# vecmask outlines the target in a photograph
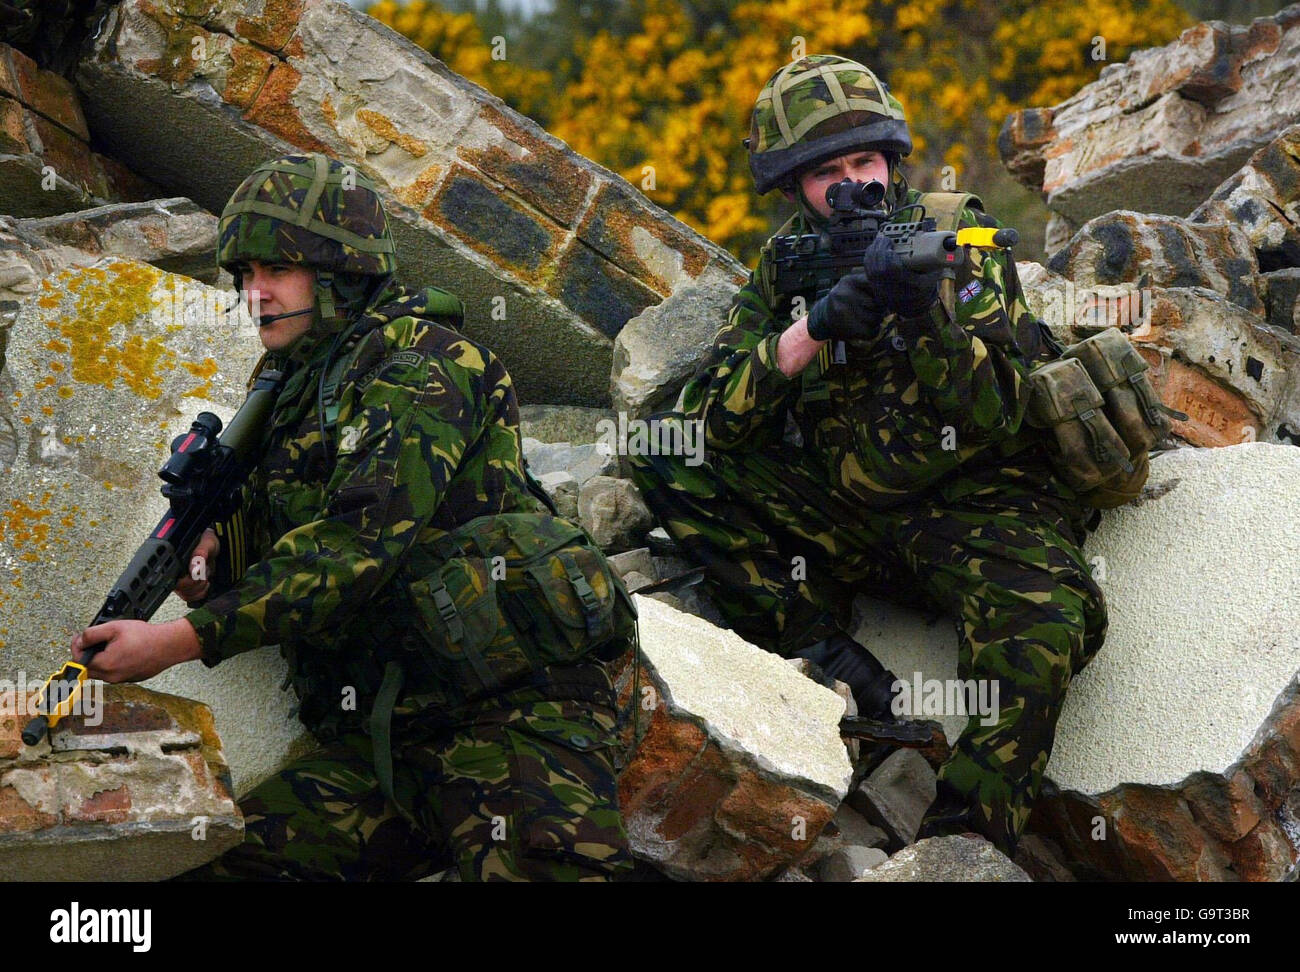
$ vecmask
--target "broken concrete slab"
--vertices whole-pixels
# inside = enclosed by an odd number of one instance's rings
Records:
[[[540,476],[557,472],[567,472],[575,478],[579,486],[596,476],[608,477],[617,475],[620,460],[607,448],[605,442],[591,442],[572,444],[568,442],[542,442],[529,437],[523,437],[522,444],[524,456],[534,474]],[[590,434],[596,435],[594,428]]]
[[[1028,882],[1032,880],[1027,873],[983,838],[972,836],[945,836],[925,839],[896,853],[885,862],[872,867],[856,880],[860,882]]]
[[[140,161],[163,184],[216,212],[255,163],[293,149],[322,150],[365,171],[377,182],[389,213],[403,279],[446,287],[467,301],[467,334],[493,348],[510,369],[521,400],[606,406],[614,338],[629,319],[702,278],[744,281],[744,269],[729,255],[649,203],[622,179],[585,159],[387,27],[341,3],[318,0],[272,4],[243,0],[198,5],[167,0],[123,0],[113,11],[77,75],[90,127],[118,159]],[[164,131],[153,121],[160,116],[173,121]]]
[[[648,547],[642,547],[609,556],[608,561],[612,569],[621,577],[633,572],[640,574],[650,582],[657,580],[657,569]]]
[[[538,481],[554,503],[560,516],[576,521],[578,517],[578,503],[579,483],[573,474],[564,470],[537,475]]]
[[[634,854],[679,880],[759,880],[775,876],[806,855],[847,792],[852,770],[837,729],[844,705],[838,696],[792,670],[781,658],[652,599],[636,596],[644,661],[640,672],[644,698],[637,712],[645,733],[634,757],[620,777],[620,802]]]
[[[141,261],[162,270],[213,284],[221,277],[214,260],[218,220],[188,199],[176,198],[109,205],[42,218],[0,217],[0,240],[3,244],[4,269],[0,273],[0,299],[17,299],[35,292],[40,280],[56,271],[75,266],[88,266],[106,257]]]
[[[1187,420],[1172,419],[1174,434],[1197,446],[1224,446],[1250,441],[1283,442],[1286,429],[1300,429],[1300,411],[1294,407],[1294,392],[1300,381],[1300,337],[1265,324],[1260,316],[1247,312],[1215,292],[1200,288],[1152,288],[1142,293],[1145,305],[1139,322],[1128,335],[1152,367],[1149,376],[1164,403],[1189,415]]]
[[[1288,820],[1300,791],[1300,711],[1296,675],[1300,667],[1300,522],[1295,511],[1295,483],[1300,480],[1300,449],[1257,442],[1220,449],[1180,449],[1153,459],[1147,500],[1109,512],[1086,549],[1109,605],[1110,629],[1101,653],[1073,680],[1057,729],[1056,744],[1046,771],[1053,784],[1036,806],[1028,827],[1058,843],[1078,876],[1136,880],[1279,880],[1296,859],[1300,833]]]
[[[672,408],[683,384],[691,376],[710,347],[718,330],[725,325],[729,308],[736,291],[735,283],[726,274],[683,288],[661,303],[648,308],[630,321],[619,333],[614,343],[612,382],[613,405],[631,418],[644,418],[654,412]]]
[[[1004,124],[998,147],[1005,163],[1025,185],[1042,192],[1049,207],[1078,225],[1116,207],[1183,216],[1247,159],[1300,116],[1300,14],[1293,7],[1241,26],[1212,21],[1190,28],[1168,46],[1134,52],[1125,63],[1105,66],[1098,79],[1058,106],[1020,111]]]
[[[1300,124],[1288,129],[1253,155],[1246,164],[1222,184],[1188,217],[1191,222],[1226,222],[1241,227],[1255,251],[1260,270],[1265,272],[1290,267],[1300,267]]]
[[[641,496],[639,490],[632,481],[601,475],[586,480],[579,488],[578,507],[580,522],[600,547],[608,552],[619,552],[639,547],[656,521]]]
[[[1219,293],[1248,312],[1261,315],[1265,312],[1254,278],[1259,269],[1248,235],[1241,229],[1229,223],[1194,223],[1184,219],[1126,211],[1111,211],[1088,222],[1073,237],[1067,247],[1052,255],[1046,269],[1071,280],[1076,287],[1136,283],[1142,287],[1202,287]]]
[[[0,718],[0,881],[158,881],[204,864],[242,841],[244,822],[231,792],[231,779],[209,709],[202,704],[129,685],[105,686],[92,682],[90,694],[102,693],[102,700],[84,713],[64,720],[37,747],[24,747],[16,737],[30,716]]]
[[[227,422],[246,396],[245,381],[263,350],[245,310],[225,314],[233,295],[135,261],[107,260],[93,266],[66,269],[43,279],[35,293],[24,300],[10,329],[4,369],[0,373],[0,475],[5,483],[0,522],[0,671],[46,675],[66,658],[70,638],[92,618],[114,579],[166,509],[156,476],[174,437],[188,430],[197,412],[211,411]],[[236,792],[274,772],[307,734],[300,723],[287,717],[294,699],[278,691],[286,663],[270,650],[233,658],[212,672],[196,664],[177,666],[150,682],[150,686],[210,703],[226,740]],[[172,620],[186,611],[175,598],[166,601],[154,620]]]
[[[891,848],[896,850],[914,842],[924,814],[935,798],[936,774],[927,761],[913,749],[899,749],[892,753],[848,797],[848,804],[874,826],[881,828],[889,838]]]
[[[1128,506],[1105,511],[1098,531],[1090,535],[1083,549],[1108,603],[1109,632],[1100,653],[1072,682],[1058,726],[1044,789],[1028,828],[1056,842],[1077,877],[1131,880],[1278,880],[1293,865],[1300,842],[1295,813],[1300,807],[1300,704],[1295,699],[1300,656],[1300,577],[1293,568],[1300,551],[1294,484],[1300,480],[1300,449],[1259,442],[1213,449],[1180,449],[1154,456],[1143,496]],[[901,678],[956,679],[956,640],[951,624],[872,599],[859,598],[860,617],[851,634]],[[947,712],[941,717],[951,743],[967,720]]]
[[[818,881],[832,883],[847,883],[862,877],[866,872],[888,860],[888,855],[884,850],[874,847],[846,846],[830,853],[817,866]]]

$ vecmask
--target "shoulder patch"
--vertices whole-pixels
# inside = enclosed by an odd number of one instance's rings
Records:
[[[355,383],[358,392],[364,391],[380,374],[394,366],[418,367],[426,357],[423,352],[412,349],[404,349],[391,355],[372,367],[359,378]]]

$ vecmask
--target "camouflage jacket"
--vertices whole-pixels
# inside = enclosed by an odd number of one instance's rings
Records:
[[[892,506],[945,479],[960,466],[972,467],[1011,455],[1040,440],[1041,433],[1023,424],[1029,370],[1056,355],[1044,342],[1040,323],[1026,306],[1011,258],[1003,251],[970,250],[970,258],[958,272],[954,290],[955,321],[937,300],[926,317],[904,320],[890,315],[873,341],[829,342],[801,374],[789,379],[776,366],[777,343],[784,329],[804,313],[812,297],[775,292],[770,239],[749,279],[734,298],[727,323],[715,337],[713,347],[679,397],[677,408],[688,419],[703,420],[707,447],[720,450],[760,448],[781,442],[789,413],[798,425],[804,445],[825,461],[830,480],[873,507]],[[977,209],[962,210],[961,226],[997,226],[998,222]],[[815,231],[798,214],[778,234]],[[921,193],[911,189],[904,201],[912,203]]]
[[[339,387],[337,423],[325,450],[316,393],[330,338],[308,334],[290,349],[290,374],[264,438],[262,458],[243,495],[252,564],[238,583],[189,613],[207,665],[260,646],[278,644],[289,659],[304,722],[318,733],[342,716],[344,724],[361,724],[383,670],[383,657],[405,643],[418,621],[405,589],[437,566],[430,545],[452,528],[484,514],[545,510],[527,488],[521,454],[516,397],[506,368],[492,353],[428,312],[425,294],[391,289],[355,324],[356,337]],[[410,671],[396,716],[445,701],[436,685]],[[353,714],[340,710],[340,697],[350,686],[358,700]]]

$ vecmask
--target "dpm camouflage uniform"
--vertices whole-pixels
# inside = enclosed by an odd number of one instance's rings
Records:
[[[279,645],[288,659],[303,722],[325,746],[255,788],[243,801],[246,841],[190,878],[367,879],[417,877],[454,865],[463,880],[519,879],[604,880],[631,865],[617,805],[613,764],[615,699],[597,652],[627,644],[582,644],[572,664],[542,666],[486,695],[450,680],[428,619],[439,609],[415,592],[444,565],[439,540],[476,517],[510,513],[519,522],[540,522],[548,511],[529,488],[522,462],[515,393],[505,367],[489,350],[457,333],[461,302],[441,291],[408,292],[380,278],[359,316],[325,314],[295,343],[265,361],[290,373],[264,437],[261,461],[245,490],[239,535],[232,527],[223,559],[245,544],[253,561],[235,582],[189,614],[207,665],[262,645]],[[373,251],[340,253],[289,220],[237,219],[234,200],[222,219],[221,263],[274,256],[338,273],[376,258],[376,239],[392,244],[373,188],[357,173],[360,194],[339,186],[340,164],[319,158],[289,157],[255,171],[235,199],[268,197],[289,209],[315,197],[316,216]],[[357,283],[324,277],[334,292],[317,297],[343,307]],[[328,390],[336,351],[344,362],[335,395]]]
[[[709,352],[666,420],[703,422],[708,461],[692,468],[680,456],[635,457],[634,477],[663,526],[706,568],[710,592],[736,630],[761,647],[788,655],[848,625],[854,592],[941,610],[956,622],[960,679],[999,679],[1000,710],[993,726],[973,715],[939,774],[938,795],[923,824],[922,836],[977,830],[1010,855],[1023,829],[1051,750],[1057,718],[1070,678],[1100,649],[1106,626],[1105,604],[1081,551],[1087,512],[1051,469],[1036,432],[1023,424],[1025,377],[1037,359],[1052,357],[1019,289],[1012,259],[974,249],[956,281],[955,321],[938,301],[927,316],[908,320],[887,317],[876,341],[830,342],[802,374],[790,380],[776,366],[777,341],[800,309],[774,290],[770,241]],[[966,208],[961,225],[996,225],[983,213]],[[787,416],[794,417],[803,445],[785,442]],[[799,215],[780,232],[810,232],[811,225]]]

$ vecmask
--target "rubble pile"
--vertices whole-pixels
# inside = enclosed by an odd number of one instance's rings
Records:
[[[1300,620],[1294,566],[1300,555],[1300,124],[1300,4],[1247,25],[1199,24],[1165,47],[1136,53],[1062,104],[1015,112],[998,140],[1006,167],[1052,209],[1046,263],[1017,265],[1030,306],[1066,342],[1117,326],[1144,356],[1163,402],[1183,412],[1138,501],[1108,513],[1086,547],[1112,618],[1106,646],[1070,689],[1041,799],[1014,863],[975,836],[914,840],[935,785],[933,766],[916,750],[881,751],[837,731],[853,698],[810,665],[791,666],[730,633],[690,562],[654,521],[629,476],[623,427],[671,404],[719,327],[746,270],[730,255],[383,25],[335,0],[126,0],[96,4],[95,28],[75,63],[48,66],[0,44],[0,676],[44,679],[102,597],[105,578],[155,522],[163,504],[151,484],[171,442],[201,410],[232,416],[262,346],[213,263],[217,211],[254,164],[294,150],[325,151],[373,178],[390,213],[404,279],[454,291],[467,302],[466,332],[501,354],[520,392],[524,456],[563,514],[579,520],[606,550],[641,608],[641,667],[623,665],[619,682],[642,737],[619,786],[635,855],[671,880],[1279,880],[1293,872],[1300,847]],[[0,709],[0,878],[44,878],[55,850],[126,878],[161,878],[203,863],[240,838],[237,798],[312,745],[280,689],[286,663],[272,649],[238,656],[212,671],[183,665],[141,687],[110,688],[103,727],[69,721],[37,752],[17,743],[22,719]],[[953,628],[904,608],[860,598],[855,636],[904,678],[956,678]],[[967,718],[937,715],[952,742]],[[196,817],[208,820],[205,840],[190,835]],[[184,613],[173,598],[156,619]]]

